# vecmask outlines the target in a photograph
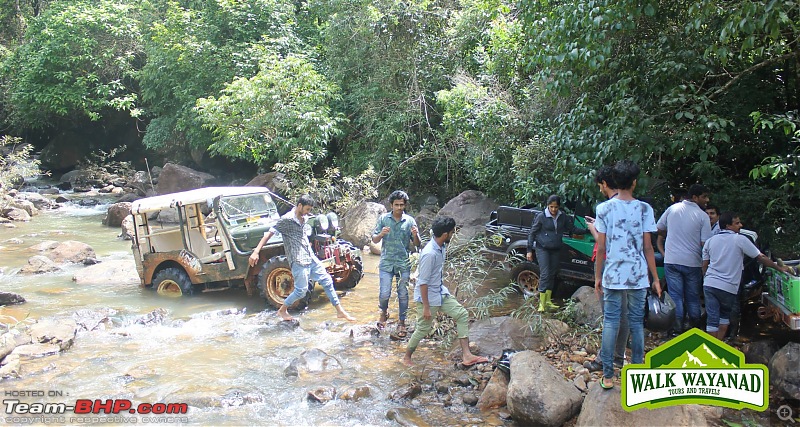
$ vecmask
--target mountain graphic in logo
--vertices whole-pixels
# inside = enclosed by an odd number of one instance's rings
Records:
[[[703,344],[691,352],[686,351],[667,365],[661,367],[666,368],[736,368],[735,364],[730,363],[716,355],[704,342]]]

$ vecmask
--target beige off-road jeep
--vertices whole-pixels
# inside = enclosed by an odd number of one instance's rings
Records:
[[[176,296],[226,289],[244,285],[249,295],[254,294],[257,286],[260,294],[274,307],[279,307],[295,286],[280,235],[273,236],[261,250],[258,265],[249,267],[248,258],[264,234],[280,217],[276,201],[278,197],[263,187],[207,187],[188,191],[150,197],[132,202],[134,229],[132,249],[142,285],[154,289],[161,295]],[[351,244],[338,238],[338,217],[333,212],[308,218],[306,230],[315,252],[333,278],[336,289],[352,289],[360,281],[363,269],[360,251]],[[313,293],[308,291],[306,300],[297,302],[303,307]],[[313,291],[314,283],[303,284]]]

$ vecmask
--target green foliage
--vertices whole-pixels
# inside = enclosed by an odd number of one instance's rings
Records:
[[[206,0],[192,1],[152,0],[144,3],[144,47],[148,60],[137,76],[141,85],[142,98],[149,116],[159,120],[153,132],[148,131],[144,139],[145,145],[152,148],[185,146],[190,144],[195,147],[206,148],[212,144],[212,134],[204,129],[194,110],[198,99],[219,95],[220,91],[237,77],[244,78],[252,77],[258,70],[258,62],[265,50],[287,51],[291,48],[300,49],[292,32],[292,3],[279,0],[253,0],[245,2]]]
[[[41,174],[40,165],[40,161],[31,158],[31,153],[34,147],[29,144],[22,144],[22,139],[18,137],[14,137],[7,135],[0,136],[0,165],[0,193],[5,193],[9,189],[14,187],[19,184],[26,178],[33,177]]]
[[[302,148],[312,155],[306,161],[312,166],[324,157],[329,140],[339,131],[338,126],[343,119],[332,114],[329,104],[338,97],[338,89],[317,72],[309,61],[293,54],[283,58],[271,54],[262,60],[259,73],[251,78],[237,78],[224,88],[220,97],[201,98],[197,102],[197,111],[205,127],[214,133],[214,143],[209,147],[210,151],[233,157],[238,157],[258,163],[285,161],[294,148]]]
[[[20,129],[53,127],[61,121],[74,120],[77,114],[98,121],[105,112],[111,109],[130,111],[136,107],[137,95],[131,76],[141,58],[140,33],[135,7],[122,1],[101,0],[92,1],[56,2],[40,16],[31,20],[26,32],[26,41],[3,62],[1,72],[4,77],[3,100],[10,116],[9,121]]]
[[[85,172],[90,179],[105,179],[110,175],[116,175],[120,177],[130,177],[134,175],[136,171],[132,166],[130,162],[125,161],[113,160],[128,148],[124,146],[116,147],[107,152],[103,150],[91,153],[85,158],[78,162],[76,169]]]

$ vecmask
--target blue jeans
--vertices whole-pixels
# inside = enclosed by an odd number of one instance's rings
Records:
[[[718,331],[720,325],[726,325],[730,323],[730,315],[733,307],[738,304],[738,295],[729,293],[720,289],[706,286],[703,287],[705,297],[705,301],[707,316],[707,322],[706,331],[710,332],[714,332]]]
[[[560,250],[549,250],[537,247],[535,250],[537,263],[539,267],[540,274],[538,290],[541,292],[548,290],[554,290],[556,277],[559,270],[559,258]]]
[[[702,271],[700,267],[690,267],[674,264],[665,264],[665,277],[670,295],[673,299],[675,303],[675,317],[676,325],[678,330],[682,329],[682,323],[684,319],[684,315],[688,314],[689,320],[695,325],[699,323],[701,316],[701,305],[700,301],[702,285]]]
[[[603,365],[603,374],[605,378],[613,378],[614,372],[613,361],[615,347],[619,331],[623,297],[627,295],[628,320],[631,336],[632,363],[637,364],[643,363],[644,355],[644,329],[643,325],[645,301],[647,289],[633,289],[619,290],[603,288],[604,308],[604,318],[602,338],[601,354]]]
[[[295,262],[291,263],[291,268],[295,286],[293,291],[285,300],[284,305],[289,307],[297,301],[304,297],[308,291],[308,287],[309,280],[315,281],[321,285],[333,306],[337,306],[339,301],[334,289],[332,278],[319,261],[314,260],[310,265],[306,266],[301,265]]]
[[[616,338],[616,342],[614,354],[614,360],[620,364],[624,363],[625,350],[627,346],[627,342],[630,335],[630,329],[628,319],[627,294],[623,293],[622,295],[621,308],[618,333]],[[601,363],[602,361],[602,347],[597,357]],[[601,308],[605,308],[605,303]]]
[[[391,272],[382,270],[379,270],[379,308],[383,311],[388,310],[389,300],[391,296],[393,278],[394,280],[396,277],[397,295],[399,302],[399,322],[405,322],[409,299],[408,292],[408,285],[410,274],[410,269],[402,269],[394,267]]]

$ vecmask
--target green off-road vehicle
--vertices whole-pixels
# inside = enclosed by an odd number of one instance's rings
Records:
[[[275,195],[264,187],[210,187],[151,197],[134,201],[131,210],[134,226],[132,249],[142,285],[153,289],[162,295],[178,296],[245,286],[249,295],[255,294],[256,287],[269,304],[277,308],[294,289],[295,284],[280,235],[274,235],[261,250],[259,261],[255,267],[249,266],[248,259],[262,237],[280,218]],[[361,251],[348,242],[338,239],[338,218],[333,212],[310,217],[306,223],[306,232],[316,254],[333,278],[335,289],[349,289],[355,287],[362,277]],[[312,293],[308,292],[305,300],[299,301],[297,307],[306,305]],[[158,218],[170,217],[170,221],[154,220],[158,212]],[[315,283],[306,283],[310,291],[314,288]]]
[[[486,225],[486,243],[483,254],[493,260],[510,262],[512,266],[511,273],[512,280],[526,297],[532,296],[538,293],[539,275],[539,267],[534,254],[533,262],[526,260],[528,234],[534,218],[541,210],[534,209],[532,204],[521,208],[506,206],[501,206],[491,214],[490,220]],[[560,269],[558,277],[576,282],[583,286],[594,284],[594,264],[591,260],[595,241],[589,233],[585,235],[563,236],[563,244],[560,255]],[[663,260],[656,250],[656,261],[660,279],[664,279]],[[582,215],[574,217],[575,227],[586,228],[586,222]],[[565,296],[564,289],[559,293],[560,285],[557,280],[555,293]]]

